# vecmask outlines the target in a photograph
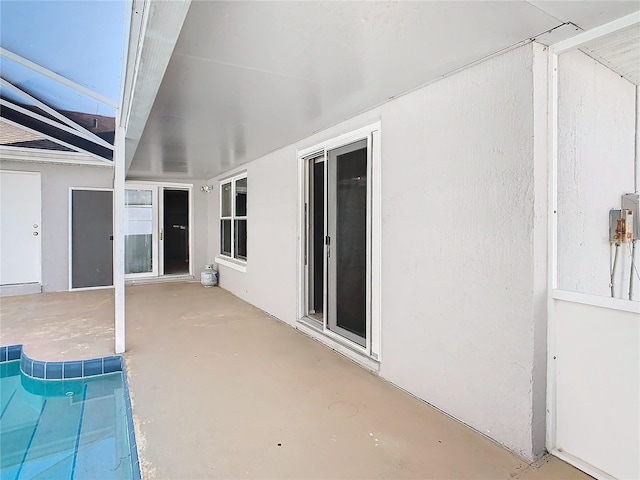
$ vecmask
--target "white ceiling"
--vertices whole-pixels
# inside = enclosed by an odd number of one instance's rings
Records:
[[[571,22],[583,28],[592,28],[640,9],[638,1],[621,2],[529,1],[518,0],[501,2],[200,2],[192,2],[147,122],[138,118],[133,128],[144,129],[128,174],[129,178],[209,178],[308,136],[314,132],[352,116],[489,55],[541,34],[566,22]]]
[[[609,35],[593,40],[582,47],[581,50],[619,74],[635,85],[640,85],[640,26],[635,25]]]

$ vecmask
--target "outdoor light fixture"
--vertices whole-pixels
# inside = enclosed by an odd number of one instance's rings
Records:
[[[201,191],[205,193],[211,193],[213,190],[213,185],[204,185],[201,187]]]

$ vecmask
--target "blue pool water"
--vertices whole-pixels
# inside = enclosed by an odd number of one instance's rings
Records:
[[[133,475],[130,441],[123,373],[117,372],[93,377],[59,380],[43,380],[29,377],[21,373],[19,360],[0,362],[0,476],[1,480],[26,479],[106,479],[132,479]]]

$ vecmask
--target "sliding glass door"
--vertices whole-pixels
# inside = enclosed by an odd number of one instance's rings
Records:
[[[325,152],[306,161],[306,181],[307,189],[305,205],[306,240],[306,315],[325,330],[344,338],[362,347],[367,348],[370,289],[370,215],[369,208],[370,188],[368,180],[370,163],[367,138]]]
[[[328,315],[328,329],[364,347],[366,343],[366,333],[367,311],[366,305],[367,291],[367,141],[363,140],[328,152]]]

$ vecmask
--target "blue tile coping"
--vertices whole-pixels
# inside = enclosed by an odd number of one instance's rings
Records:
[[[22,345],[0,347],[0,363],[19,360],[21,373],[30,378],[42,380],[54,380],[77,379],[119,372],[122,373],[126,407],[129,442],[132,466],[133,480],[141,480],[141,474],[133,423],[132,409],[124,359],[120,355],[104,357],[78,361],[66,361],[62,362],[54,361],[47,362],[34,360],[27,356],[23,351]]]
[[[21,363],[21,371],[26,376],[45,380],[76,379],[116,372],[124,370],[123,358],[120,356],[112,356],[80,361],[67,361],[63,362],[53,361],[46,362],[33,360],[24,353],[21,345],[6,347],[0,347],[0,362],[20,359]]]

